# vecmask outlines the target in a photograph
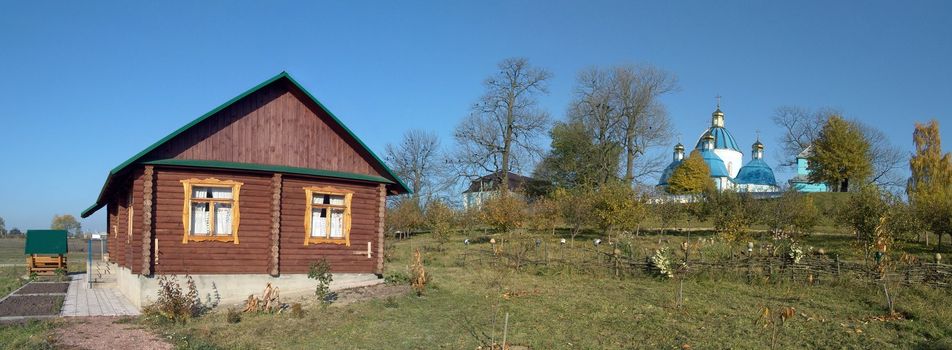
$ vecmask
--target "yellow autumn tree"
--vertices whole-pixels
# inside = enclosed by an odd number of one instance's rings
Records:
[[[948,153],[942,153],[938,122],[933,120],[926,124],[916,124],[913,139],[916,150],[910,161],[910,168],[912,175],[908,183],[907,192],[914,211],[919,219],[934,233],[939,236],[939,243],[937,249],[941,246],[942,235],[952,235],[952,156]]]
[[[714,189],[714,184],[710,177],[710,170],[704,161],[700,153],[695,150],[673,171],[671,177],[669,178],[667,191],[672,194],[700,194]]]

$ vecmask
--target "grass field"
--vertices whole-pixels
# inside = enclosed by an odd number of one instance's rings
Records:
[[[26,259],[24,252],[25,238],[4,238],[0,240],[0,264],[16,264],[25,265]],[[69,252],[67,256],[67,261],[70,272],[84,272],[86,268],[85,263],[87,256],[87,244],[85,240],[79,239],[68,239],[68,246]],[[94,253],[98,254],[99,250],[98,242],[94,242]],[[25,267],[20,267],[21,270],[25,271]]]
[[[222,311],[201,317],[183,326],[142,321],[183,348],[225,348],[229,349],[278,348],[470,348],[502,341],[504,314],[509,313],[508,343],[527,345],[537,349],[560,348],[679,348],[686,344],[694,348],[952,348],[952,311],[944,306],[952,300],[948,290],[908,287],[896,289],[896,305],[904,319],[882,319],[886,312],[881,286],[856,282],[844,282],[811,286],[792,282],[747,284],[743,279],[727,275],[698,277],[684,281],[684,307],[674,306],[678,282],[643,276],[616,279],[603,274],[574,273],[564,269],[519,271],[461,261],[462,237],[455,237],[444,252],[430,250],[424,254],[433,285],[424,297],[408,295],[390,300],[376,300],[339,307],[307,307],[305,316],[299,320],[285,315],[245,315],[240,323],[228,324]],[[387,264],[388,273],[405,273],[412,247],[435,247],[429,236],[421,235],[392,245],[393,257]],[[818,235],[810,239],[832,251],[849,252],[850,237]],[[777,315],[786,307],[795,308],[794,316],[782,323]],[[638,244],[656,245],[659,237],[646,236]],[[660,237],[672,246],[682,236]],[[771,309],[771,317],[763,318],[764,308]]]

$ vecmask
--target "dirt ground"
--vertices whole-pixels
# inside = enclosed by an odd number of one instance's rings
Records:
[[[33,282],[28,284],[19,290],[16,294],[25,294],[48,293],[66,293],[68,289],[69,283],[37,283]]]
[[[24,296],[12,295],[0,304],[0,316],[22,316],[45,315],[54,315],[58,314],[62,305],[64,298],[63,296],[49,295],[51,296]]]
[[[384,283],[366,287],[354,288],[340,291],[332,304],[334,306],[342,306],[361,301],[386,298],[386,297],[404,295],[410,291],[409,285],[397,285]]]
[[[133,323],[118,322],[124,319],[120,317],[77,317],[73,318],[65,318],[64,324],[56,329],[55,340],[58,348],[99,350],[97,349],[114,349],[118,350],[135,349],[173,349],[172,345],[164,341],[154,334],[136,327]]]

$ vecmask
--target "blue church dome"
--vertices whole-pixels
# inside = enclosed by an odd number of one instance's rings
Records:
[[[740,152],[740,150],[735,140],[725,127],[712,126],[702,134],[697,143],[695,149],[702,149],[703,147],[704,138],[708,135],[714,136],[714,149],[731,149]]]
[[[762,159],[757,158],[753,159],[739,170],[738,176],[734,179],[736,183],[741,184],[766,185],[776,186],[776,181],[774,173],[768,164]]]
[[[708,166],[710,170],[711,177],[729,177],[729,173],[723,160],[719,157],[710,149],[702,149],[698,151],[700,152],[705,162]]]
[[[682,160],[673,160],[663,171],[658,185],[663,186],[668,185],[668,182],[675,169],[682,163]]]

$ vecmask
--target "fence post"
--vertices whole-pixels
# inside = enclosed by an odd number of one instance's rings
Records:
[[[835,271],[836,277],[837,275],[837,280],[839,280],[840,270],[840,262],[838,254],[837,253],[834,257],[836,267]]]

